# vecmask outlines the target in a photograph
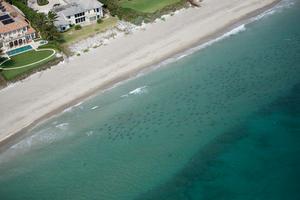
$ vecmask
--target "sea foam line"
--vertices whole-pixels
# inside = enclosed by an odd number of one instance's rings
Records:
[[[277,5],[272,8],[271,8],[260,14],[255,17],[251,18],[250,21],[251,22],[257,21],[269,16],[270,16],[287,8],[289,8],[295,4],[295,0],[282,0],[282,1],[277,4]]]
[[[227,38],[238,34],[247,30],[246,25],[255,21],[258,21],[264,18],[282,10],[284,8],[288,8],[293,5],[295,0],[283,0],[283,1],[279,3],[279,4],[268,10],[267,10],[261,14],[251,18],[248,21],[248,23],[242,24],[239,26],[234,28],[220,36],[205,43],[189,49],[165,60],[164,60],[158,64],[151,67],[151,70],[159,68],[178,61],[198,51],[210,46],[215,43],[223,40]],[[119,82],[104,90],[101,92],[103,93],[107,92],[114,88],[124,84],[131,80],[138,78],[145,75],[149,70],[150,69],[146,69],[139,73],[135,76]],[[120,97],[126,97],[129,95],[123,95]]]
[[[187,50],[182,53],[177,54],[174,56],[165,60],[158,64],[153,66],[152,68],[156,69],[169,64],[173,63],[182,59],[198,51],[210,46],[215,43],[225,39],[234,35],[236,35],[246,30],[246,24],[243,24],[225,33],[221,36],[214,39],[210,40],[207,42],[198,46],[191,48]],[[143,72],[139,74],[139,76],[144,75],[144,72]]]
[[[220,36],[205,43],[189,49],[170,58],[169,58],[154,66],[152,67],[155,69],[173,63],[186,57],[198,51],[210,46],[215,43],[223,40],[227,38],[238,34],[247,30],[246,25],[256,21],[258,21],[264,18],[281,11],[286,8],[290,8],[291,6],[295,4],[295,0],[283,0],[275,6],[256,16],[249,19],[247,23],[243,24],[240,25],[227,32]],[[145,72],[141,72],[138,76],[143,76]]]
[[[145,93],[147,93],[147,89],[146,91],[147,86],[143,86],[138,88],[137,88],[124,95],[120,96],[122,97],[125,98],[123,97],[128,97],[130,95],[139,95]]]
[[[69,107],[63,110],[62,113],[71,112],[74,108],[78,107],[82,104],[84,103],[82,102],[80,102],[75,105]]]

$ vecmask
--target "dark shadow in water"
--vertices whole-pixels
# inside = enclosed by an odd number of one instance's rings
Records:
[[[206,169],[211,166],[221,164],[216,159],[219,153],[223,152],[229,145],[246,137],[245,130],[244,132],[241,126],[240,128],[234,131],[225,133],[217,138],[212,142],[208,145],[204,147],[189,161],[187,166],[181,171],[175,175],[173,179],[163,185],[159,187],[149,191],[136,199],[143,199],[148,200],[161,199],[165,200],[170,199],[170,200],[185,199],[192,199],[186,191],[193,187],[193,183],[198,180],[209,181],[216,178],[217,174],[207,174]],[[220,194],[217,194],[221,196],[225,195],[229,197],[230,194],[225,194],[225,191],[221,192],[219,190]]]
[[[270,183],[266,189],[262,188],[261,191],[252,191],[248,189],[245,191],[251,191],[251,194],[244,194],[228,189],[227,185],[220,185],[208,184],[217,180],[222,181],[223,174],[218,171],[214,172],[211,168],[215,169],[223,165],[226,160],[219,159],[220,155],[227,151],[235,145],[250,138],[252,147],[264,152],[257,156],[263,156],[273,148],[278,148],[274,152],[282,154],[267,156],[266,162],[274,163],[279,165],[270,168],[271,172],[264,172],[268,167],[261,166],[255,169],[248,167],[246,171],[242,174],[249,182],[259,182],[265,174],[281,172],[283,175],[279,177],[284,180],[279,187],[281,191],[275,191],[280,195],[275,198],[280,199],[285,195],[290,199],[300,199],[300,194],[297,192],[300,188],[300,159],[292,155],[300,150],[299,145],[299,140],[295,141],[291,147],[287,145],[294,136],[290,137],[290,133],[299,135],[300,131],[300,83],[294,86],[289,95],[278,99],[249,118],[249,121],[260,119],[260,118],[270,120],[271,115],[278,114],[282,115],[279,120],[273,120],[274,126],[278,123],[286,131],[280,133],[280,137],[276,136],[272,139],[272,133],[265,134],[259,130],[255,133],[248,129],[250,122],[243,123],[233,131],[225,133],[203,148],[188,162],[187,166],[166,183],[139,196],[137,199],[150,200],[190,200],[195,199],[200,200],[219,199],[264,199],[263,197],[273,196],[270,194],[274,190],[278,189],[278,185],[272,185],[273,179],[265,181]],[[289,138],[285,141],[273,146],[272,142],[277,138],[283,137]],[[199,181],[201,185],[198,189],[199,194],[193,193],[193,189]],[[287,158],[287,152],[292,152],[291,157]],[[281,152],[278,147],[287,149]],[[266,128],[266,132],[273,132],[267,128]],[[248,159],[256,159],[254,155]],[[243,151],[238,153],[243,156]],[[239,162],[238,158],[234,159]],[[266,124],[267,127],[271,124]],[[246,186],[251,188],[251,185]]]

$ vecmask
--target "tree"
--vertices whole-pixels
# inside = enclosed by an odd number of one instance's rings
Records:
[[[38,27],[39,30],[40,28],[41,33],[43,29],[46,24],[47,19],[45,14],[41,13],[37,13],[35,17],[33,19],[32,23],[37,27]]]
[[[1,46],[0,48],[0,63],[6,59],[3,55],[4,55],[4,52]]]
[[[58,17],[56,13],[51,11],[47,13],[46,21],[45,25],[46,25],[45,29],[45,33],[46,37],[45,37],[47,40],[58,41],[61,39],[61,35],[58,31],[55,25],[55,21],[56,22]]]
[[[47,23],[50,25],[55,25],[53,24],[57,21],[58,17],[58,16],[55,12],[49,11],[47,17]]]
[[[0,56],[1,58],[4,54],[4,52],[1,46],[0,49]]]
[[[49,12],[46,16],[44,13],[38,13],[32,9],[27,6],[28,5],[24,3],[25,0],[19,1],[21,0],[12,0],[13,4],[19,8],[25,14],[26,18],[30,21],[32,26],[37,30],[38,30],[41,37],[45,39],[50,41],[59,42],[61,39],[61,35],[58,31],[54,24],[57,19],[57,15],[53,12]]]

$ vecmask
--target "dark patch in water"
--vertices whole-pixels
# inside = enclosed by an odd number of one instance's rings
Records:
[[[211,143],[199,151],[188,163],[182,170],[166,183],[139,196],[137,199],[150,200],[190,200],[195,199],[199,200],[218,199],[264,199],[269,196],[274,197],[268,199],[282,199],[283,195],[289,199],[299,199],[300,195],[298,192],[300,188],[300,160],[298,154],[300,150],[299,143],[300,123],[299,125],[300,112],[293,112],[299,109],[300,95],[300,83],[292,89],[289,96],[283,97],[278,99],[255,114],[233,131],[225,133],[217,138]],[[228,152],[238,152],[237,156],[247,156],[248,151],[251,147],[257,150],[248,158],[250,163],[256,163],[257,161],[258,166],[248,166],[236,171],[243,180],[249,183],[248,187],[252,189],[239,188],[238,183],[232,183],[232,186],[227,185],[217,184],[229,178],[226,169],[234,164],[233,161],[238,164],[243,161],[238,158],[226,158]],[[259,125],[260,121],[266,127],[275,125],[287,132],[283,133],[280,131],[275,132],[271,129],[267,127],[265,133],[261,132],[265,127],[257,129],[253,126]],[[252,183],[262,184],[263,183],[268,183],[265,189],[261,188],[263,191],[257,191]],[[286,179],[282,180],[278,183],[274,182],[272,173],[281,173],[280,179]],[[272,121],[274,115],[281,115],[281,118]],[[268,178],[269,180],[262,182],[262,178]],[[268,152],[276,152],[281,154],[277,155]],[[236,187],[236,191],[232,190],[231,187]],[[225,171],[218,171],[219,167]],[[290,136],[297,132],[298,135]],[[277,187],[277,191],[271,191]],[[278,142],[280,144],[272,144]],[[282,152],[279,148],[283,148]],[[265,187],[263,185],[257,187]],[[229,173],[234,173],[230,170]],[[284,139],[277,139],[283,137]],[[292,155],[285,155],[289,153]]]

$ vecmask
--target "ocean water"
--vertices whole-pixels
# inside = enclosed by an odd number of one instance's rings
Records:
[[[251,23],[239,27],[204,49],[189,51],[173,62],[100,94],[67,110],[31,130],[26,138],[11,147],[0,155],[0,200],[40,199],[49,200],[71,199],[78,200],[88,199],[113,200],[161,200],[260,199],[300,199],[300,37],[300,1],[287,0],[283,2],[273,10],[253,19]]]

